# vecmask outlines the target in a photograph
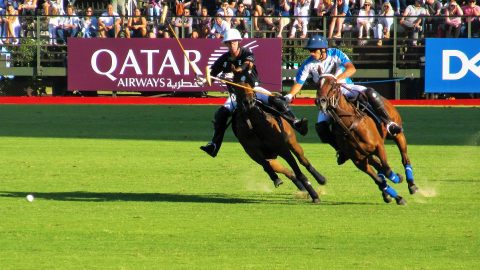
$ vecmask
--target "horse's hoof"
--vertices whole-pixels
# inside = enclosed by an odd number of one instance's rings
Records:
[[[320,203],[320,198],[316,198],[312,200],[312,203],[316,204]]]
[[[396,197],[398,198],[395,198],[397,205],[406,205],[407,203],[405,199],[402,198],[404,197],[398,196]]]
[[[274,182],[273,180],[275,188],[277,188],[284,183],[283,182],[282,180],[277,178],[276,180],[275,178]]]
[[[413,183],[410,183],[409,181],[408,186],[409,192],[412,196],[414,194],[418,191],[418,187]]]
[[[403,178],[400,174],[397,173],[397,175],[399,178],[398,184],[403,182],[404,179]]]
[[[382,195],[383,199],[385,203],[390,203],[392,200],[392,198],[384,191],[383,190]]]
[[[325,185],[327,181],[325,177],[322,176],[318,179],[317,180],[318,184],[323,185]]]

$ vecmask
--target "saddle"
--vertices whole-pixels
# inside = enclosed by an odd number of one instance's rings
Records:
[[[350,99],[346,98],[346,100],[350,103],[359,111],[373,119],[376,125],[378,130],[381,131],[383,125],[382,120],[378,117],[373,108],[369,103],[368,101],[368,97],[362,92],[360,92],[358,96],[354,99]]]

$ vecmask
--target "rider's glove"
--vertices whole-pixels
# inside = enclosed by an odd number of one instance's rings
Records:
[[[291,103],[293,98],[293,95],[292,94],[288,94],[282,97],[289,103]]]
[[[196,82],[198,86],[202,87],[205,86],[205,85],[207,82],[206,78],[202,77],[198,75],[195,78],[195,82]]]

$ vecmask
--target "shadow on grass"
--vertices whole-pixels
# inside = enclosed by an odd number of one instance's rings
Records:
[[[34,195],[35,199],[47,200],[64,201],[93,202],[114,202],[123,201],[128,202],[132,201],[141,202],[167,202],[190,203],[207,203],[230,204],[255,204],[253,203],[288,205],[303,205],[307,204],[325,206],[360,205],[377,205],[380,203],[368,202],[345,202],[323,201],[319,204],[312,204],[310,199],[303,199],[293,198],[289,195],[283,196],[275,196],[253,195],[248,198],[240,198],[225,194],[183,194],[161,193],[132,193],[110,192],[88,192],[84,191],[62,192],[26,192],[0,191],[0,197],[11,198],[20,198],[24,199],[29,194]]]
[[[84,191],[62,192],[34,192],[30,193],[24,192],[0,191],[0,197],[24,198],[29,194],[34,195],[35,199],[66,201],[97,202],[126,201],[153,202],[175,202],[198,203],[215,203],[228,204],[251,203],[258,203],[263,201],[261,200],[257,200],[229,197],[223,194],[182,194],[160,193],[132,193],[110,192],[88,192]]]

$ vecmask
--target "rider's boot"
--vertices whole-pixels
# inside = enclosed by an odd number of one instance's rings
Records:
[[[223,138],[227,127],[227,123],[231,113],[225,106],[221,106],[215,114],[213,123],[214,125],[214,134],[211,141],[204,146],[201,146],[200,149],[204,151],[212,157],[216,157],[223,141]]]
[[[402,131],[402,128],[396,123],[392,120],[385,109],[384,103],[382,98],[380,94],[378,94],[375,90],[371,88],[367,88],[366,92],[365,92],[368,98],[368,101],[374,110],[377,115],[382,121],[386,126],[387,131],[390,135],[395,136],[399,133],[403,132]]]
[[[286,101],[280,97],[274,96],[270,96],[268,99],[269,103],[280,113],[282,117],[288,121],[297,132],[304,136],[308,133],[308,120],[305,118],[298,119],[288,106],[288,105],[287,101]]]
[[[330,144],[336,151],[337,160],[337,164],[340,165],[344,164],[349,158],[340,150],[336,142],[332,132],[331,132],[329,123],[325,121],[317,123],[316,123],[315,127],[318,135],[322,142]]]

